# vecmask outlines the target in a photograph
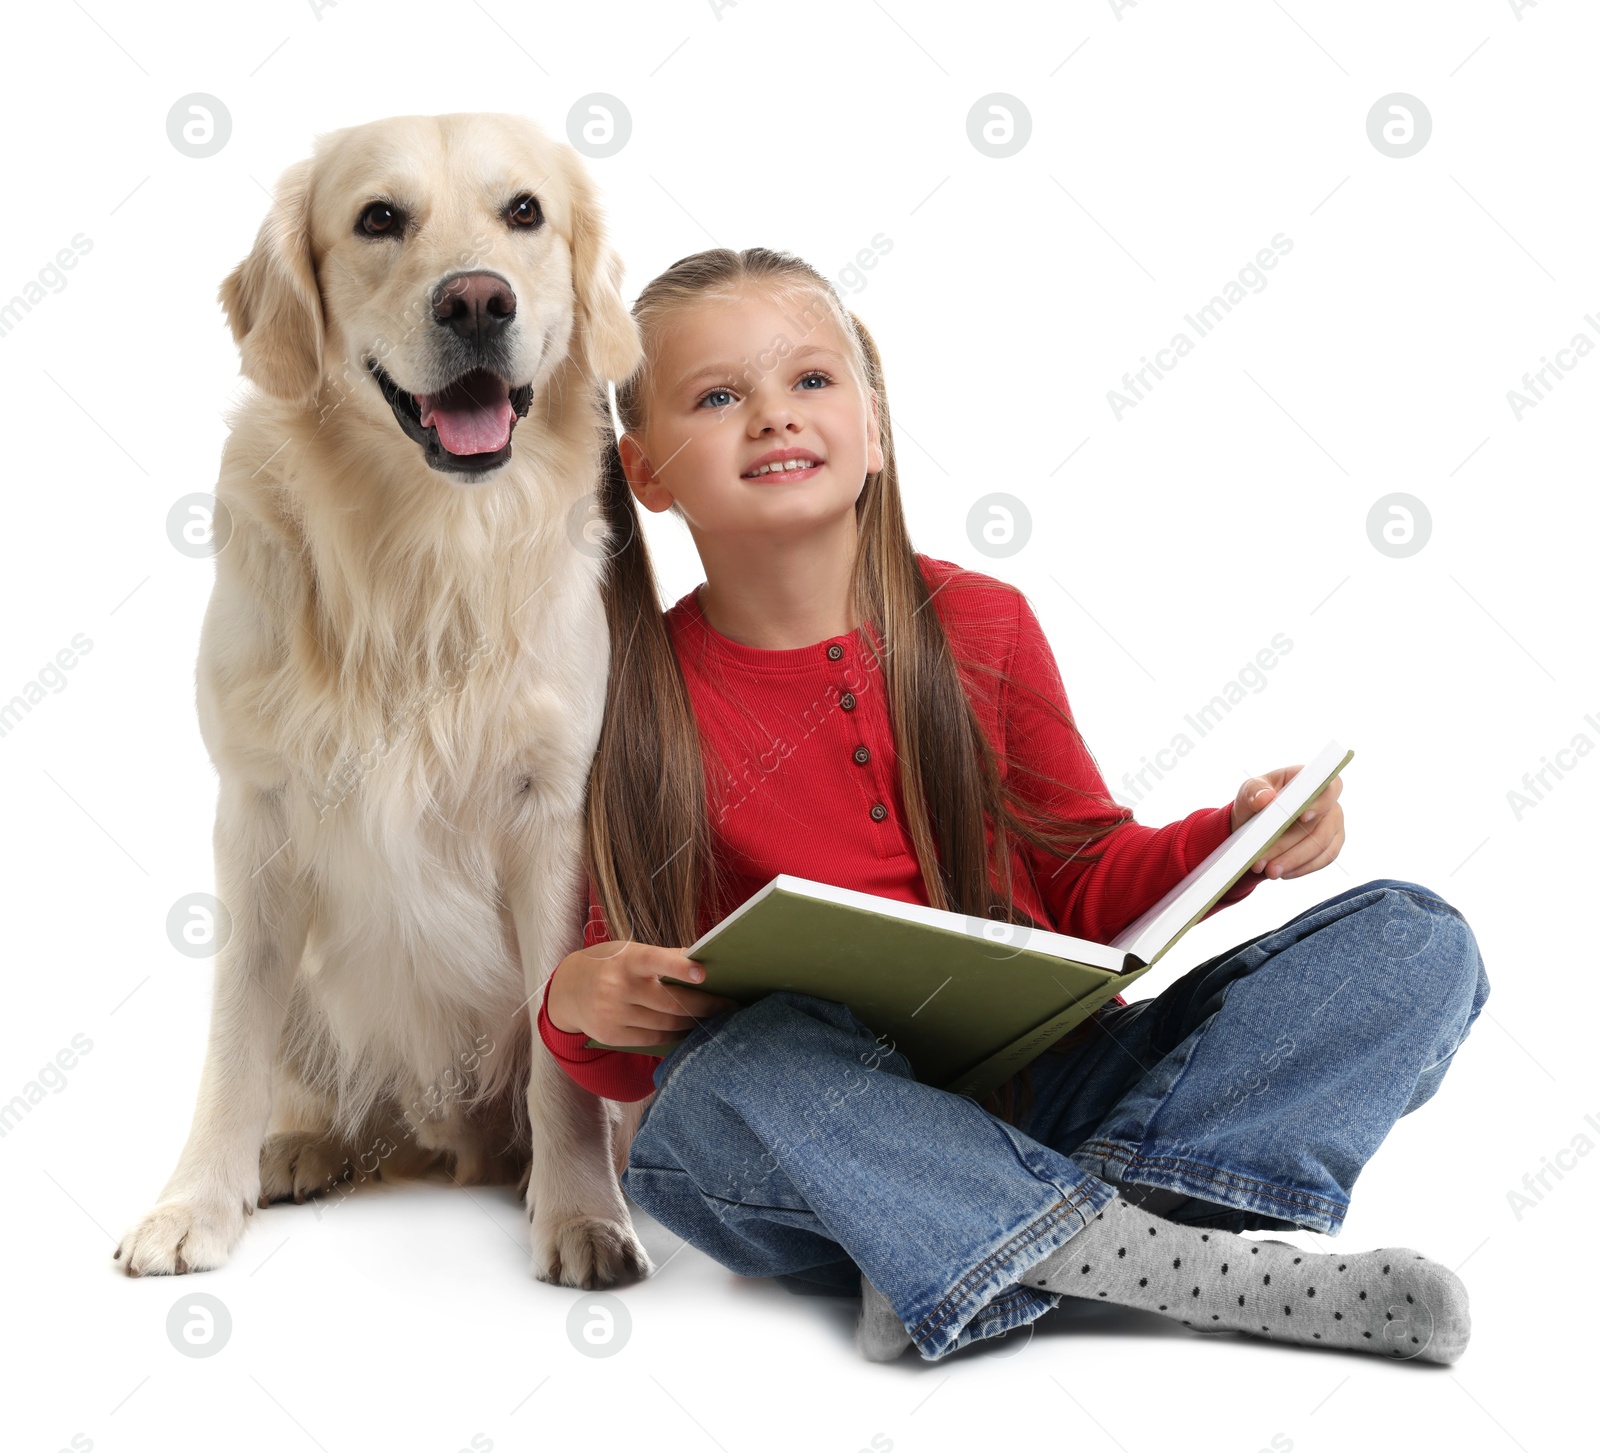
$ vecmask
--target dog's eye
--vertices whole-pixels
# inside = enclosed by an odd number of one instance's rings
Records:
[[[403,214],[388,203],[379,201],[369,204],[360,215],[357,222],[356,232],[369,236],[396,235],[402,230]]]
[[[524,194],[516,199],[507,210],[507,219],[514,227],[537,228],[543,221],[542,209],[537,198],[529,194]]]

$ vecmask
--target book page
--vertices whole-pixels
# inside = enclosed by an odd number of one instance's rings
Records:
[[[1332,740],[1279,790],[1277,795],[1220,844],[1178,884],[1113,940],[1113,947],[1130,952],[1146,964],[1154,962],[1187,928],[1208,910],[1290,824],[1354,755]]]
[[[776,889],[801,894],[828,902],[959,934],[1015,944],[1071,962],[1122,973],[1127,966],[1127,954],[1118,948],[1046,930],[968,917],[960,914],[781,873],[687,948],[684,956],[695,960],[701,949],[717,938],[728,926]]]

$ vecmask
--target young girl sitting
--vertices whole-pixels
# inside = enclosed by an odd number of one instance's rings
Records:
[[[862,1295],[857,1347],[883,1361],[914,1345],[927,1361],[1034,1320],[1068,1295],[1147,1309],[1194,1328],[1450,1363],[1469,1338],[1466,1290],[1452,1272],[1407,1248],[1317,1255],[1240,1230],[1340,1230],[1354,1179],[1397,1119],[1431,1098],[1489,992],[1475,938],[1457,909],[1418,883],[1379,879],[1349,889],[1197,967],[1152,999],[1112,1003],[983,1104],[916,1080],[914,1065],[838,1003],[777,991],[746,1007],[660,978],[704,979],[682,948],[779,873],[1107,942],[1274,795],[1296,768],[1248,780],[1232,802],[1153,829],[1116,805],[1075,727],[1053,654],[1024,595],[998,580],[912,551],[902,510],[881,365],[873,340],[814,269],[789,255],[760,248],[694,254],[649,283],[635,305],[647,361],[617,394],[623,428],[603,485],[613,550],[607,599],[612,643],[608,707],[589,792],[590,925],[547,983],[537,1022],[543,1041],[580,1085],[623,1102],[655,1093],[632,1144],[622,1186],[660,1222],[737,1274],[778,1277],[790,1289]],[[1344,839],[1337,778],[1215,908],[1240,900],[1268,877],[1296,877],[1332,862]],[[663,612],[633,501],[684,520],[704,564],[705,583]],[[613,1044],[673,1044],[665,1058],[584,1047],[588,1037]]]

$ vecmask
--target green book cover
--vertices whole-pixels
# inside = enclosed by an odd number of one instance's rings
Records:
[[[707,978],[698,987],[746,1005],[775,990],[792,990],[846,1004],[863,1024],[907,1057],[918,1080],[981,1099],[1149,969],[1261,857],[1354,755],[1330,741],[1278,794],[1109,944],[953,913],[780,874],[686,949],[685,956],[705,966]],[[664,1056],[675,1045],[613,1046],[589,1039],[588,1046]]]

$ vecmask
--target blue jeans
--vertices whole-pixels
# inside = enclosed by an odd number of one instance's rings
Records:
[[[1060,1296],[1018,1285],[1029,1269],[1075,1235],[1124,1185],[1161,1188],[1190,1198],[1172,1209],[1172,1219],[1229,1230],[1306,1228],[1337,1235],[1357,1176],[1396,1120],[1431,1098],[1489,993],[1476,939],[1460,913],[1426,887],[1379,878],[1323,901],[1277,928],[1199,965],[1155,997],[1100,1010],[1080,1047],[1033,1061],[1034,1104],[1014,1127],[972,1100],[916,1081],[910,1062],[838,1004],[786,990],[703,1021],[656,1066],[656,1092],[633,1142],[621,1184],[659,1222],[737,1274],[776,1277],[792,1290],[857,1294],[861,1272],[892,1303],[926,1361],[1032,1321],[1056,1305]]]

